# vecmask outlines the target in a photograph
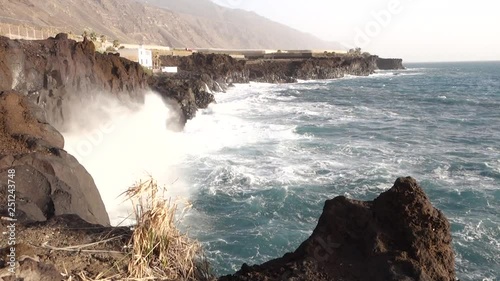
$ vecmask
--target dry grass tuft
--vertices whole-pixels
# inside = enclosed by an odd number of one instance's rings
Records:
[[[165,188],[159,188],[157,183],[151,176],[148,180],[140,182],[130,188],[125,192],[125,196],[133,203],[136,223],[131,237],[130,246],[131,255],[128,265],[128,277],[132,279],[182,280],[200,280],[199,262],[201,255],[201,248],[198,242],[189,238],[178,230],[175,219],[178,207],[178,203],[165,198]]]
[[[67,280],[96,281],[132,280],[136,281],[157,280],[185,281],[200,280],[214,280],[209,264],[203,254],[200,244],[195,240],[190,239],[187,235],[180,232],[177,226],[186,210],[190,208],[189,204],[183,202],[184,209],[178,212],[179,200],[173,201],[165,197],[166,189],[160,188],[154,178],[150,177],[146,180],[138,182],[122,194],[134,205],[133,218],[135,222],[131,230],[129,242],[122,245],[123,253],[122,258],[114,262],[114,270],[103,271],[97,275],[83,271],[74,276],[66,271],[63,275]],[[104,244],[122,236],[118,236],[93,243],[82,245],[59,248],[44,244],[43,246],[52,250],[83,253],[103,253],[111,254],[116,252],[99,250],[86,250],[87,247]]]

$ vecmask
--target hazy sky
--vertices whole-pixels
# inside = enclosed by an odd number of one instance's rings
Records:
[[[500,60],[500,1],[488,0],[462,1],[440,0],[436,1],[426,0],[310,0],[306,1],[294,0],[213,0],[220,5],[254,11],[263,16],[303,31],[311,33],[325,40],[336,41],[348,46],[358,46],[367,51],[386,57],[401,57],[408,61],[452,61],[475,60]]]

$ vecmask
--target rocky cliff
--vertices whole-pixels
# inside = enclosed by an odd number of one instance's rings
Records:
[[[246,67],[246,61],[242,60],[237,60],[228,55],[216,54],[208,54],[194,53],[193,55],[184,57],[174,56],[161,56],[160,58],[162,66],[177,66],[183,73],[199,74],[202,79],[208,86],[211,91],[223,91],[227,89],[227,86],[233,83],[249,83],[249,72]]]
[[[98,191],[91,176],[75,158],[64,151],[64,139],[57,129],[62,129],[72,116],[72,108],[85,105],[97,95],[111,95],[122,101],[142,101],[147,85],[147,76],[140,65],[117,56],[96,53],[93,43],[86,40],[79,42],[68,40],[66,34],[60,34],[55,38],[36,41],[12,40],[0,36],[0,165],[2,189],[0,190],[2,198],[6,198],[6,170],[16,169],[16,179],[19,221],[25,223],[42,221],[64,214],[75,214],[89,222],[109,226],[109,219]],[[1,211],[5,212],[6,205],[2,205]]]
[[[6,202],[9,194],[7,190],[8,175],[7,171],[14,170],[15,194],[14,198],[17,202],[16,217],[19,223],[41,222],[56,216],[67,214],[75,214],[89,222],[104,225],[109,225],[109,219],[97,188],[91,176],[78,162],[75,158],[63,150],[64,142],[62,135],[47,122],[43,110],[22,94],[14,91],[1,91],[0,97],[0,201],[5,203],[0,206],[0,214],[5,217],[9,216]]]
[[[240,270],[233,275],[221,277],[219,281],[300,280],[338,280],[348,281],[352,280],[397,281],[401,280],[440,281],[455,281],[454,255],[451,243],[450,226],[448,221],[440,211],[434,208],[423,190],[413,178],[399,178],[391,189],[383,193],[374,200],[366,202],[349,199],[342,196],[326,201],[324,208],[317,225],[311,236],[299,246],[295,252],[286,254],[281,258],[267,262],[261,265],[249,266],[244,264]]]
[[[66,34],[60,34],[55,38],[35,41],[11,40],[5,37],[0,37],[0,86],[0,90],[15,90],[27,96],[46,112],[49,123],[59,128],[67,118],[71,118],[71,105],[84,103],[94,95],[106,93],[114,95],[120,99],[142,101],[147,79],[142,67],[138,64],[117,56],[96,53],[93,43],[89,41],[77,42],[73,40],[68,40]]]
[[[376,63],[377,68],[381,70],[394,70],[405,69],[405,67],[403,65],[403,61],[402,59],[392,58],[377,58]]]
[[[358,56],[342,56],[338,56],[321,58],[295,59],[258,60],[250,61],[246,64],[251,81],[273,83],[285,83],[294,82],[298,79],[306,80],[317,79],[332,79],[344,77],[346,75],[367,76],[375,71],[376,67],[376,56],[370,56],[366,57]]]
[[[195,116],[197,109],[207,107],[209,103],[215,100],[211,93],[224,91],[234,83],[262,82],[269,83],[292,83],[300,79],[304,80],[319,79],[331,79],[340,78],[346,75],[366,76],[372,74],[377,68],[378,56],[350,56],[340,55],[329,57],[325,57],[301,59],[271,59],[237,60],[227,55],[196,53],[190,56],[181,57],[169,56],[161,56],[160,59],[163,66],[177,66],[180,72],[175,75],[158,75],[150,78],[149,83],[152,89],[160,93],[166,98],[171,98],[177,101],[183,114],[181,124]]]

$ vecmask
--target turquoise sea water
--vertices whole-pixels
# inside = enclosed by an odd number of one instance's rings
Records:
[[[500,62],[469,63],[407,64],[407,71],[382,71],[369,77],[351,77],[328,81],[305,81],[294,84],[279,85],[261,84],[240,85],[226,93],[216,94],[218,103],[205,110],[186,126],[185,133],[199,139],[205,148],[202,154],[194,150],[182,167],[189,179],[193,209],[185,219],[190,235],[202,241],[217,273],[226,274],[238,270],[242,263],[260,263],[293,250],[310,235],[317,222],[325,200],[341,195],[369,201],[391,186],[398,176],[413,176],[420,182],[435,206],[442,210],[451,223],[457,262],[457,275],[462,280],[500,280]]]

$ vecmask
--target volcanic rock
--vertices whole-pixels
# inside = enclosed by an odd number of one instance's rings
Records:
[[[177,105],[172,105],[179,108],[182,114],[179,120],[171,120],[180,124],[182,128],[187,121],[195,117],[198,109],[207,108],[209,104],[215,101],[215,98],[208,88],[207,84],[202,79],[200,74],[180,73],[182,74],[170,75],[156,75],[149,78],[149,85],[151,89],[159,93],[167,103],[171,100],[177,101]]]
[[[13,91],[0,93],[0,198],[2,202],[7,202],[7,196],[8,170],[15,169],[15,197],[17,204],[16,217],[20,223],[27,223],[37,221],[44,221],[54,216],[66,214],[74,214],[91,223],[109,225],[109,219],[98,190],[91,176],[77,160],[63,150],[64,139],[46,120],[38,107],[21,94]],[[0,207],[0,213],[4,216],[8,215],[6,203]]]
[[[455,281],[454,255],[451,243],[450,226],[444,215],[432,205],[425,193],[413,178],[398,178],[393,187],[372,201],[365,202],[350,199],[340,196],[326,202],[321,216],[313,233],[295,252],[286,254],[282,257],[260,265],[250,266],[244,264],[236,274],[219,278],[222,281],[245,280],[341,280],[345,281],[356,280],[367,280],[394,281],[398,280],[433,281]]]
[[[390,58],[377,58],[376,63],[378,69],[383,70],[394,70],[405,69],[404,65],[403,67],[402,59]]]
[[[373,73],[376,68],[376,56],[352,56],[339,55],[331,57],[323,57],[303,59],[286,59],[264,60],[255,60],[247,62],[246,67],[248,69],[251,81],[271,83],[287,83],[296,82],[298,78],[302,80],[327,79],[332,79],[344,77],[346,75],[366,76]]]
[[[147,76],[139,64],[117,56],[96,53],[94,44],[88,40],[80,42],[69,40],[65,34],[60,34],[53,38],[35,41],[17,40],[11,40],[6,37],[0,37],[0,90],[15,90],[27,96],[45,111],[49,123],[58,128],[71,116],[70,105],[86,103],[94,95],[110,93],[123,100],[143,101],[146,87]]]
[[[228,55],[220,54],[210,54],[194,53],[190,56],[186,56],[182,57],[178,56],[161,56],[160,58],[163,66],[176,66],[183,72],[194,74],[199,74],[201,79],[205,82],[210,90],[217,92],[226,90],[228,85],[232,83],[249,83],[249,76],[248,71],[245,67],[246,61],[242,60],[237,60]]]

